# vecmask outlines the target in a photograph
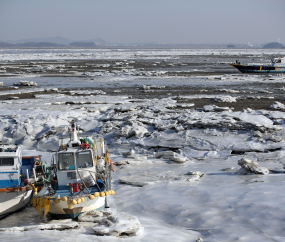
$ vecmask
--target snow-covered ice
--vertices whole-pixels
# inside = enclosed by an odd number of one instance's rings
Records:
[[[0,240],[7,241],[65,241],[69,240],[80,241],[212,241],[285,241],[285,232],[283,226],[285,216],[283,187],[285,175],[283,167],[285,163],[284,119],[283,106],[272,99],[272,111],[247,109],[240,111],[218,105],[223,102],[235,102],[240,94],[229,87],[224,95],[212,95],[211,98],[216,99],[215,105],[205,105],[202,110],[195,109],[195,105],[177,103],[178,97],[170,95],[166,98],[146,99],[138,99],[121,94],[109,95],[100,90],[88,90],[88,85],[94,85],[94,80],[88,79],[79,84],[79,79],[32,76],[24,78],[29,82],[37,83],[38,86],[30,86],[27,92],[37,92],[50,88],[47,94],[36,94],[36,98],[28,99],[0,100],[0,138],[3,143],[16,143],[22,147],[24,154],[41,154],[46,163],[50,161],[52,152],[56,150],[60,135],[72,119],[76,119],[82,132],[104,137],[109,147],[109,154],[115,167],[112,189],[116,191],[116,195],[112,197],[111,206],[115,213],[104,218],[99,215],[91,221],[53,221],[47,224],[43,223],[31,208],[10,216],[0,221]],[[118,60],[116,65],[124,65],[124,60],[149,59],[173,56],[194,55],[201,56],[206,54],[223,55],[250,55],[250,50],[125,50],[120,51],[102,50],[72,50],[61,53],[57,50],[38,53],[34,50],[26,50],[20,53],[0,53],[0,61],[31,60],[113,58]],[[185,78],[175,77],[145,77],[143,83],[134,77],[121,76],[121,86],[138,86],[137,91],[163,91],[165,86],[185,85]],[[221,82],[229,86],[236,80],[234,76],[228,75],[217,79],[205,77],[190,77],[189,88],[197,81],[220,89]],[[118,81],[117,77],[106,75],[100,78],[100,85],[105,86]],[[239,76],[237,81],[245,83],[260,81],[260,76]],[[10,86],[20,81],[20,77],[2,77],[4,86]],[[183,97],[191,99],[207,96],[207,91],[196,95]],[[270,50],[251,50],[256,55],[261,55]],[[23,89],[1,92],[11,96]],[[57,89],[63,87],[72,89],[64,92]],[[246,167],[256,172],[245,172]],[[283,82],[277,78],[276,82]],[[79,90],[83,86],[86,90]]]

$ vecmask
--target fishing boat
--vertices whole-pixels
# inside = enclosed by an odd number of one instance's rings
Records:
[[[2,219],[9,215],[13,213],[21,210],[28,206],[32,196],[33,188],[28,184],[31,180],[33,175],[32,171],[35,164],[40,162],[41,156],[22,156],[22,152],[20,147],[12,145],[2,145],[1,143],[0,150],[0,219]]]
[[[243,64],[238,61],[235,62],[237,63],[231,63],[230,65],[236,68],[243,73],[285,73],[285,57],[281,58],[272,58],[271,60],[271,64],[263,65],[265,64]]]
[[[82,213],[92,210],[100,210],[108,206],[107,196],[116,194],[111,188],[111,171],[115,171],[112,163],[108,156],[108,147],[106,148],[103,138],[99,140],[94,140],[90,137],[79,138],[75,121],[73,120],[69,129],[69,139],[62,139],[57,152],[53,154],[52,161],[50,166],[44,165],[36,167],[36,172],[37,176],[35,186],[42,186],[42,189],[37,193],[36,189],[31,204],[39,212],[43,212],[45,217],[47,213],[52,216],[58,218],[75,218]]]

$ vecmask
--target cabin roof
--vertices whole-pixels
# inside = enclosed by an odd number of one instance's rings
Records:
[[[2,145],[4,146],[0,146],[0,158],[3,157],[20,157],[21,155],[21,151],[19,147],[10,145]]]

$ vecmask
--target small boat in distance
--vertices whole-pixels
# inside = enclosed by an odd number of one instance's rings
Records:
[[[32,196],[33,192],[33,187],[28,184],[31,179],[31,175],[33,175],[33,168],[36,163],[40,163],[41,156],[22,156],[22,153],[20,147],[13,145],[1,145],[0,148],[0,219],[2,219],[9,215],[13,213],[21,210],[28,206]]]
[[[236,68],[243,73],[285,73],[285,57],[281,58],[277,57],[279,58],[272,58],[271,60],[271,64],[266,64],[268,65],[262,64],[243,64],[238,61],[235,62],[237,63],[230,63],[230,65]]]

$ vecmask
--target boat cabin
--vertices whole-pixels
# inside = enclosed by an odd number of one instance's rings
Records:
[[[96,141],[91,141],[88,137],[78,139],[78,131],[76,127],[75,121],[73,119],[71,127],[69,130],[69,138],[62,138],[61,143],[59,147],[59,151],[54,154],[52,160],[53,167],[57,168],[55,172],[56,174],[57,186],[53,189],[65,190],[72,184],[87,183],[91,186],[95,184],[95,180],[98,183],[97,179],[98,165],[94,164],[94,152],[103,155],[104,153],[104,141],[100,142]],[[96,142],[95,146],[94,142]]]
[[[285,66],[285,57],[283,58],[272,58],[271,61],[273,66]]]
[[[64,189],[68,184],[73,183],[82,182],[80,180],[90,176],[90,172],[93,176],[96,170],[93,161],[93,157],[92,153],[90,149],[76,149],[72,148],[63,151],[57,152],[54,156],[54,161],[56,165],[57,169],[57,178],[59,189]]]
[[[18,146],[8,145],[2,145],[0,148],[0,188],[4,188],[22,186],[24,185],[24,179],[30,179],[33,174],[33,168],[36,161],[40,162],[42,156],[22,156],[21,150]]]
[[[20,177],[20,169],[22,156],[21,151],[18,147],[14,146],[15,147],[9,146],[2,146],[0,149],[0,188],[14,187],[19,186],[21,182]]]

